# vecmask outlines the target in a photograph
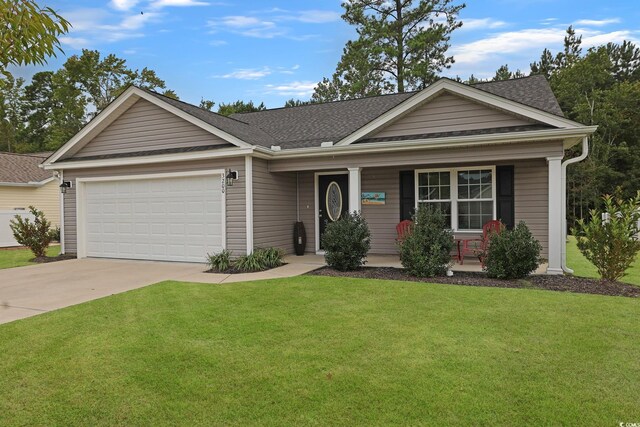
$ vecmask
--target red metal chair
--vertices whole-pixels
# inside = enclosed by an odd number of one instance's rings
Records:
[[[483,231],[483,235],[481,239],[468,239],[462,241],[462,246],[459,257],[461,266],[463,263],[465,255],[470,255],[477,256],[483,268],[486,255],[492,234],[499,234],[502,230],[504,226],[499,220],[491,220],[484,224],[482,229]]]
[[[397,237],[396,241],[401,244],[404,240],[411,232],[412,227],[414,223],[410,220],[403,220],[396,226],[397,236]]]

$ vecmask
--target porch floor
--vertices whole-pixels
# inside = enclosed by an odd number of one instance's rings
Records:
[[[366,267],[389,267],[402,268],[398,255],[371,254],[367,258]],[[285,258],[285,262],[292,264],[299,264],[323,266],[326,265],[323,255],[313,254],[306,254],[302,256],[289,255]],[[452,267],[452,272],[481,272],[482,268],[480,262],[476,259],[466,257],[463,264],[455,262]],[[546,274],[547,263],[541,264],[534,274]]]

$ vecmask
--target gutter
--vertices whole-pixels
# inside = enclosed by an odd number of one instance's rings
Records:
[[[589,152],[589,148],[588,137],[584,136],[582,140],[582,153],[577,157],[569,159],[562,163],[561,168],[561,177],[562,199],[561,213],[563,222],[562,235],[561,266],[563,271],[568,274],[574,274],[573,270],[567,266],[566,259],[566,254],[567,236],[568,232],[567,227],[567,214],[566,210],[567,194],[566,182],[567,170],[568,165],[580,162],[588,156]]]
[[[31,181],[26,183],[4,182],[0,182],[0,186],[9,187],[34,187],[34,188],[43,186],[43,185],[47,184],[55,179],[56,178],[52,177],[41,181]]]

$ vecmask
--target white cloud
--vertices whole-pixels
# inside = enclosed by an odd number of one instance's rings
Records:
[[[589,36],[587,37],[583,37],[582,44],[586,47],[596,46],[604,44],[611,42],[616,43],[621,43],[625,40],[629,40],[635,42],[633,43],[638,43],[634,36],[632,32],[627,30],[620,30],[622,31],[617,31]]]
[[[62,36],[58,40],[63,44],[71,47],[74,49],[78,49],[87,48],[90,44],[89,40],[79,37]]]
[[[228,31],[249,37],[262,38],[272,38],[278,36],[284,35],[285,30],[278,28],[274,22],[266,20],[262,20],[251,16],[233,15],[224,17],[218,20],[212,20],[208,21],[208,26],[215,32],[222,30]]]
[[[500,28],[506,26],[507,24],[506,22],[498,20],[494,20],[493,18],[470,18],[462,20],[463,24],[460,30],[472,30],[493,29]]]
[[[268,67],[264,67],[260,69],[238,69],[226,74],[213,76],[213,77],[218,78],[229,79],[252,80],[257,80],[272,74],[273,71]]]
[[[138,0],[111,0],[111,6],[116,9],[125,11],[130,9],[135,6],[138,2]]]
[[[612,24],[620,23],[620,19],[618,18],[611,18],[609,19],[595,20],[589,19],[585,19],[579,20],[574,23],[577,25],[582,25],[590,27],[597,27],[604,26]]]
[[[270,84],[265,86],[265,94],[275,94],[283,96],[289,96],[306,97],[312,95],[317,84],[317,82],[307,81],[296,81],[292,82],[278,85],[274,85]]]
[[[334,22],[340,20],[340,13],[332,11],[320,10],[303,10],[305,11],[294,12],[281,15],[277,16],[277,20],[290,20],[297,21],[305,23],[310,23],[319,24],[323,23]]]
[[[195,0],[154,0],[149,3],[149,7],[157,9],[167,7],[185,7],[202,6],[206,6],[211,5],[207,2]]]

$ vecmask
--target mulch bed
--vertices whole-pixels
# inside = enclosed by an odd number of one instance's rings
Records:
[[[613,296],[640,297],[640,287],[619,282],[606,282],[601,280],[571,276],[553,275],[533,275],[523,280],[502,280],[488,278],[485,273],[463,272],[454,272],[454,276],[450,277],[418,278],[407,274],[403,269],[390,267],[364,267],[358,270],[350,272],[341,272],[328,267],[324,267],[307,274],[321,276],[395,280],[472,286],[537,289],[566,292],[584,293]]]
[[[41,257],[37,257],[30,260],[30,262],[39,263],[47,263],[61,261],[66,260],[73,259],[77,258],[75,254],[60,254],[60,255],[53,257],[47,257],[49,256]]]
[[[204,273],[221,274],[226,274],[230,275],[237,274],[254,273],[267,271],[287,265],[287,263],[282,263],[280,266],[266,269],[265,270],[247,271],[243,271],[232,267],[226,270],[222,271],[215,270],[211,269],[204,271]]]

